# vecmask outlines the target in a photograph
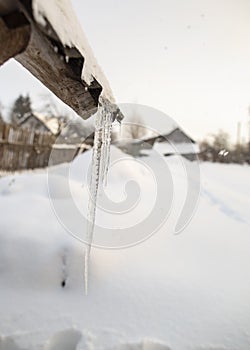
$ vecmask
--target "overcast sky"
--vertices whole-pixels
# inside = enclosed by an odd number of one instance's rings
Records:
[[[174,119],[194,138],[201,138],[206,134],[222,128],[229,132],[235,139],[237,122],[242,120],[246,131],[250,101],[250,0],[101,0],[73,0],[73,4],[97,59],[108,79],[118,102],[123,103],[131,102],[145,104],[161,110]],[[41,84],[37,82],[14,62],[9,62],[0,69],[0,100],[7,106],[21,92],[29,92],[38,99],[45,91]]]

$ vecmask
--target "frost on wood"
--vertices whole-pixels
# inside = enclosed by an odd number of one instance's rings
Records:
[[[96,115],[95,126],[95,133],[93,150],[92,157],[91,173],[90,184],[90,193],[88,209],[88,215],[87,219],[88,223],[87,230],[87,245],[85,255],[85,292],[87,295],[88,287],[88,277],[89,259],[91,247],[93,239],[94,230],[95,222],[96,208],[98,192],[99,185],[106,185],[107,175],[110,157],[110,149],[112,125],[117,113],[117,107],[114,106],[104,101],[101,106],[100,106]]]

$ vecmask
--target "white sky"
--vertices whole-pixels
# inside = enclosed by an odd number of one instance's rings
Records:
[[[250,99],[250,0],[104,0],[73,0],[73,4],[97,59],[107,76],[118,103],[142,103],[159,109],[175,119],[193,138],[201,138],[206,134],[222,128],[229,132],[235,140],[237,121],[245,121],[244,127],[246,132]],[[4,105],[8,104],[21,92],[31,92],[33,96],[39,97],[44,88],[15,64],[10,62],[0,69],[0,99]]]

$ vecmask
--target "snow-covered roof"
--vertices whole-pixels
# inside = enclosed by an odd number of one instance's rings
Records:
[[[47,117],[47,116],[40,113],[34,112],[26,112],[18,121],[18,125],[21,125],[27,121],[31,118],[36,118],[40,123],[44,125],[45,128],[53,134],[55,135],[57,134],[59,130],[59,126],[58,119],[57,117]]]
[[[162,154],[194,154],[199,153],[199,148],[198,144],[188,143],[177,143],[159,142],[155,142],[154,146],[153,147],[156,151]]]
[[[58,118],[54,117],[52,117],[48,118],[48,117],[40,113],[34,112],[33,111],[33,115],[46,126],[51,133],[55,135],[58,133],[59,129],[59,127]]]
[[[192,142],[190,143],[195,143],[195,140],[185,133],[184,130],[177,126],[173,128],[173,129],[166,133],[167,132],[162,132],[159,138],[159,141],[162,142],[169,142],[169,141],[177,143],[187,143]]]

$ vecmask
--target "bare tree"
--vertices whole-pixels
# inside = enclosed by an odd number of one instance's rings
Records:
[[[220,129],[218,133],[210,135],[210,139],[205,139],[200,142],[200,156],[202,160],[217,162],[229,162],[231,158],[230,154],[231,150],[230,139],[229,134]]]
[[[230,138],[229,134],[224,131],[221,128],[216,135],[215,133],[213,136],[213,146],[215,150],[219,152],[224,149],[226,150],[230,149]]]
[[[143,139],[143,137],[145,137],[147,133],[147,130],[144,124],[142,117],[138,114],[134,114],[130,119],[129,121],[122,124],[122,128],[125,130],[122,130],[122,134],[127,137],[133,139]]]

